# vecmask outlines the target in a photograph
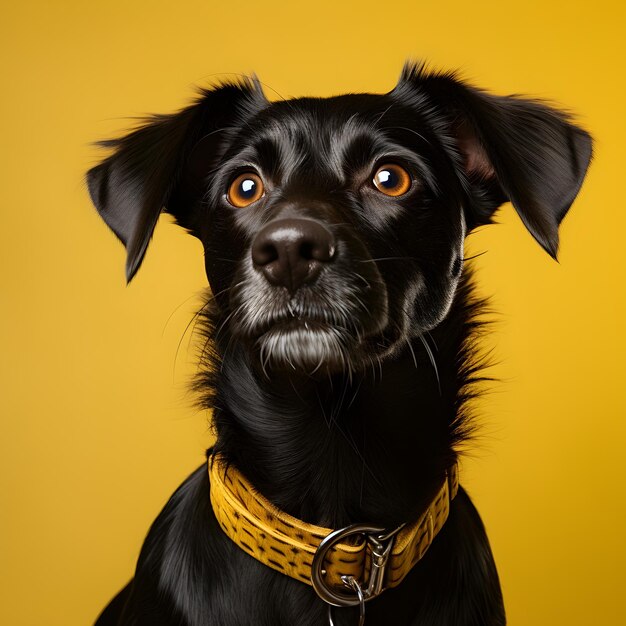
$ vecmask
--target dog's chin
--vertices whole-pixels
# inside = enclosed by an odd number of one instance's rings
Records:
[[[309,376],[324,375],[353,371],[357,365],[355,357],[360,351],[359,341],[343,330],[329,325],[312,322],[297,322],[299,323],[283,324],[273,327],[261,335],[256,342],[261,366],[266,373],[275,372],[295,373]]]

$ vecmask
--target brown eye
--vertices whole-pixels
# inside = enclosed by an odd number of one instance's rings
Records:
[[[261,178],[256,174],[251,172],[247,172],[236,177],[230,185],[227,196],[228,201],[234,206],[238,208],[242,208],[247,206],[260,199],[264,194],[264,187]]]
[[[404,194],[411,188],[411,178],[408,172],[403,168],[395,164],[386,164],[378,168],[373,178],[373,184],[378,190],[386,195],[396,197]]]

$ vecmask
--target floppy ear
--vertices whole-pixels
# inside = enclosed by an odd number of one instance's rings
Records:
[[[579,191],[592,156],[592,140],[588,133],[572,124],[567,114],[539,102],[512,96],[494,96],[466,85],[451,74],[434,74],[426,72],[423,65],[405,65],[397,90],[418,89],[444,118],[449,132],[453,135],[474,199],[473,215],[475,223],[487,223],[496,208],[506,200],[510,200],[526,227],[543,248],[555,259],[558,247],[558,227]]]
[[[267,104],[258,83],[246,79],[239,83],[225,84],[212,90],[201,90],[199,97],[194,104],[174,114],[152,116],[127,135],[114,139],[98,142],[99,146],[113,149],[113,153],[86,173],[86,179],[91,199],[102,217],[127,248],[126,275],[128,283],[139,268],[161,211],[164,208],[173,214],[181,225],[190,227],[192,218],[184,212],[190,210],[183,200],[191,201],[190,189],[181,189],[181,185],[193,185],[192,177],[203,167],[189,162],[191,153],[207,158],[207,149],[194,150],[202,139],[237,125],[245,115]],[[212,151],[216,151],[219,145],[211,136]]]

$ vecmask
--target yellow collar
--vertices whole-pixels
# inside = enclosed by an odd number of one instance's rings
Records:
[[[254,489],[247,479],[232,465],[228,466],[219,455],[209,457],[210,496],[214,514],[227,536],[255,559],[280,572],[314,587],[320,597],[330,604],[341,606],[359,604],[353,593],[346,593],[346,587],[363,593],[366,600],[380,594],[384,589],[397,586],[423,556],[448,517],[451,501],[458,491],[458,469],[456,464],[450,469],[433,499],[418,520],[389,532],[381,528],[365,525],[354,525],[335,531],[303,522],[281,511]]]

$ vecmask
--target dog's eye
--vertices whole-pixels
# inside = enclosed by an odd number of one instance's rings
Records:
[[[262,180],[257,174],[250,172],[246,172],[236,177],[230,185],[227,196],[228,201],[234,206],[238,208],[242,208],[247,206],[260,199],[264,194],[264,186]]]
[[[411,188],[411,178],[408,172],[400,166],[395,164],[385,164],[377,169],[375,173],[372,181],[374,185],[378,190],[386,195],[396,197],[404,194]]]

